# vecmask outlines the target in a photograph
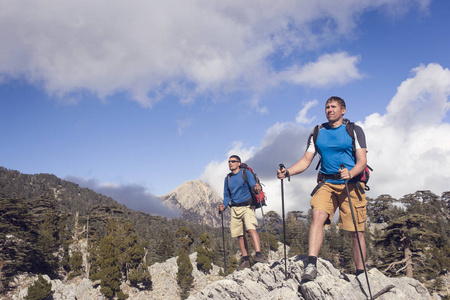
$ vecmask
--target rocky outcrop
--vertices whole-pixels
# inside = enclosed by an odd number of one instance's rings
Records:
[[[351,300],[370,299],[365,274],[357,276],[342,273],[338,270],[328,261],[318,258],[318,275],[314,282],[301,282],[301,277],[307,257],[299,256],[288,258],[286,265],[284,259],[272,259],[266,264],[257,264],[247,269],[233,273],[224,278],[219,275],[220,268],[215,265],[209,274],[204,274],[196,269],[196,262],[197,254],[193,253],[189,257],[194,267],[193,273],[194,283],[190,293],[189,300],[218,299],[274,299],[333,300]],[[373,299],[386,300],[396,299],[400,300],[433,299],[426,288],[417,280],[404,277],[388,278],[375,268],[368,271],[369,281]],[[155,264],[150,267],[153,282],[151,291],[140,291],[125,284],[120,288],[132,299],[142,300],[147,299],[161,300],[166,299],[180,299],[176,275],[178,268],[175,257],[164,262]],[[85,279],[78,278],[64,283],[59,280],[51,280],[54,300],[99,300],[104,298],[100,292],[100,285]],[[23,276],[15,279],[16,291],[7,295],[7,299],[19,300],[25,298],[28,287],[38,276],[30,277]],[[282,257],[284,251],[279,249],[278,253],[272,253],[273,257]],[[285,273],[285,265],[287,270],[287,277]],[[50,280],[45,274],[44,278]]]
[[[52,295],[54,300],[103,300],[104,298],[100,291],[100,286],[87,279],[78,278],[73,280],[69,283],[68,282],[64,283],[60,280],[51,280],[47,275],[43,275],[43,278],[52,284]],[[28,288],[37,278],[37,276],[30,277],[26,275],[22,275],[15,278],[13,285],[15,288],[15,292],[9,293],[5,299],[22,300],[27,296]]]
[[[177,258],[172,258],[162,263],[156,263],[150,267],[150,272],[152,276],[152,283],[153,290],[149,299],[156,299],[160,300],[169,299],[180,299],[179,290],[176,278],[178,270],[178,266],[176,262]],[[221,279],[224,277],[219,276],[220,268],[214,265],[213,268],[209,274],[205,274],[197,270],[196,263],[197,253],[194,253],[188,256],[194,268],[193,269],[194,284],[191,293],[195,293],[201,290],[213,282]]]
[[[318,276],[315,281],[307,282],[302,282],[300,278],[303,272],[307,256],[298,256],[287,259],[287,278],[285,274],[285,265],[284,260],[275,261],[270,264],[257,264],[250,269],[232,273],[224,279],[213,283],[205,288],[199,293],[190,296],[188,300],[215,299],[302,299],[308,300],[317,299],[350,300],[369,299],[369,293],[364,273],[358,276],[343,274],[335,268],[329,261],[318,259]],[[388,278],[376,269],[370,269],[368,274],[371,291],[374,298],[382,300],[400,299],[432,299],[428,291],[419,281],[407,277],[395,278]]]
[[[140,300],[144,300],[151,299],[155,300],[180,299],[179,293],[179,289],[176,278],[178,270],[177,259],[178,258],[174,257],[162,263],[156,263],[149,268],[152,278],[152,291],[141,291],[124,283],[121,285],[121,289],[124,293],[129,295],[129,299]],[[63,282],[60,280],[51,280],[46,274],[42,277],[52,284],[52,295],[54,300],[102,300],[106,298],[101,294],[99,282],[93,282],[85,278],[77,278],[67,282]],[[196,265],[197,253],[192,253],[189,257],[192,264],[194,266],[193,271],[194,282],[191,294],[198,292],[210,284],[223,278],[219,276],[220,268],[214,265],[209,274],[205,274],[197,270]],[[13,290],[7,294],[5,299],[18,300],[24,300],[28,292],[28,288],[37,278],[37,276],[20,275],[16,277],[12,285]]]
[[[194,223],[208,225],[214,227],[221,227],[221,217],[218,213],[218,207],[221,202],[222,204],[222,198],[215,194],[211,187],[206,183],[199,180],[185,182],[175,189],[166,195],[160,197],[164,203],[171,207],[174,207],[181,211],[181,218]],[[229,220],[225,217],[224,224],[228,226]]]

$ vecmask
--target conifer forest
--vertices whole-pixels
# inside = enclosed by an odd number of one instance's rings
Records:
[[[152,279],[147,267],[176,256],[179,268],[177,279],[183,298],[187,298],[192,281],[192,267],[207,273],[213,264],[224,268],[222,228],[214,228],[204,225],[194,224],[175,218],[170,219],[131,210],[112,199],[49,174],[26,175],[0,167],[0,295],[9,290],[9,284],[15,276],[22,273],[45,274],[52,278],[69,278],[84,276],[94,281],[99,280],[102,293],[108,298],[126,299],[127,295],[120,290],[120,283],[126,280],[139,289],[152,289]],[[386,194],[373,199],[368,197],[368,228],[366,235],[368,268],[376,268],[388,276],[405,276],[417,279],[431,291],[438,291],[445,288],[438,277],[450,269],[450,191],[438,196],[431,191],[414,191],[398,199]],[[320,256],[344,272],[350,273],[354,271],[350,236],[333,224],[326,228]],[[311,218],[311,211],[288,211],[285,217],[286,243],[289,247],[288,257],[307,254],[309,225]],[[267,211],[265,215],[265,223],[259,227],[263,252],[267,257],[268,249],[276,250],[283,241],[282,217],[274,211]],[[230,237],[229,228],[225,228],[225,240],[227,268],[222,275],[233,272],[238,264],[235,255],[238,251],[237,242]],[[48,292],[48,287],[39,281],[29,291],[28,299],[44,299],[46,296],[32,296]],[[197,265],[192,265],[186,256],[195,251],[198,255]]]

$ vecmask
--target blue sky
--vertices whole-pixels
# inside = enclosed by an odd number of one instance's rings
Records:
[[[2,146],[0,150],[0,165],[26,174],[51,173],[112,196],[132,208],[154,213],[166,214],[155,197],[167,194],[185,181],[199,179],[209,183],[221,196],[229,155],[238,154],[253,167],[266,185],[270,209],[280,211],[280,183],[274,178],[279,162],[290,166],[303,156],[307,136],[315,124],[324,122],[324,101],[332,95],[342,96],[347,102],[347,118],[359,122],[366,132],[369,164],[375,169],[370,181],[370,198],[386,193],[398,198],[421,189],[428,189],[438,194],[449,190],[450,148],[449,100],[450,88],[450,43],[446,33],[450,27],[450,2],[421,0],[339,1],[324,0],[306,1],[190,1],[188,6],[186,1],[64,1],[0,1],[0,102]],[[315,169],[309,170],[286,184],[286,209],[308,210],[310,192],[314,186]]]

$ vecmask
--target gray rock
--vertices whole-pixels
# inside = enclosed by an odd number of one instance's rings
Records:
[[[198,293],[190,296],[188,300],[215,299],[301,299],[308,300],[317,299],[350,300],[369,299],[369,294],[365,274],[358,276],[343,274],[328,261],[318,258],[318,277],[312,282],[302,282],[300,278],[307,260],[307,256],[298,256],[287,259],[287,278],[284,273],[284,260],[273,261],[269,264],[257,264],[250,269],[239,271],[229,275],[224,279],[211,284]],[[372,296],[379,300],[404,299],[432,299],[428,291],[419,281],[409,278],[388,278],[376,269],[371,269],[368,274]]]
[[[218,275],[221,269],[215,265],[209,275],[196,270],[196,252],[189,256],[193,266],[194,285],[190,292],[189,300],[214,299],[265,299],[290,300],[299,299],[310,300],[314,299],[353,300],[368,299],[369,294],[365,274],[357,276],[341,273],[328,260],[318,259],[318,277],[312,282],[302,282],[301,278],[307,258],[306,256],[298,256],[289,258],[286,262],[287,274],[285,274],[285,259],[271,260],[266,264],[259,263],[247,269],[233,273],[224,278]],[[391,278],[387,277],[375,268],[368,271],[369,280],[372,296],[379,300],[386,300],[433,299],[425,287],[417,280],[405,277]],[[172,258],[163,263],[155,264],[150,267],[153,284],[153,291],[141,291],[122,283],[122,290],[129,295],[129,299],[143,300],[148,299],[180,299],[179,290],[176,280],[177,267],[176,258]],[[66,283],[59,280],[51,280],[54,300],[99,300],[104,298],[100,292],[100,286],[87,279],[78,278]],[[14,281],[16,290],[13,294],[9,294],[10,298],[15,300],[24,299],[27,293],[27,289],[38,276],[20,275]],[[45,279],[50,281],[49,277],[45,275]]]
[[[43,275],[43,278],[52,284],[52,295],[54,300],[103,300],[104,298],[100,291],[100,287],[95,288],[94,283],[87,279],[77,279],[73,281],[69,284],[64,283],[60,280],[51,280],[48,275]],[[38,276],[31,276],[29,277],[21,275],[23,276],[17,277],[20,282],[17,293],[11,295],[11,299],[16,300],[20,300],[25,299],[28,292],[28,287],[36,281]]]

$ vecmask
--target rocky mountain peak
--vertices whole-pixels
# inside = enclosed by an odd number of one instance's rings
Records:
[[[196,223],[209,225],[215,227],[221,226],[220,220],[218,214],[218,205],[222,202],[222,198],[218,196],[208,184],[199,180],[194,180],[185,182],[169,193],[160,197],[164,203],[171,207],[178,208],[181,212],[181,218]]]
[[[210,186],[206,183],[199,180],[195,180],[191,181],[187,181],[182,184],[172,191],[166,195],[160,197],[164,199],[170,199],[172,202],[175,198],[178,204],[185,209],[190,209],[196,207],[200,205],[211,204],[218,204],[222,202],[219,196],[216,195]]]

